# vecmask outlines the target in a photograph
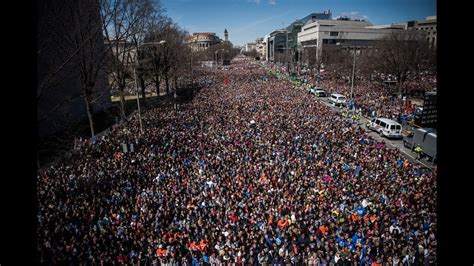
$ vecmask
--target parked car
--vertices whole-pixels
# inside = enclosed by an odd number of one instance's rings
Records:
[[[331,94],[329,98],[329,103],[330,103],[336,106],[345,106],[346,104],[346,97],[344,95],[338,94]]]
[[[367,128],[374,131],[379,132],[380,136],[384,136],[388,138],[395,138],[399,139],[403,138],[402,133],[401,135],[402,128],[401,124],[397,123],[397,122],[390,119],[384,118],[374,118],[366,124]]]
[[[318,97],[327,97],[327,92],[324,90],[317,88],[316,89],[314,92],[314,95]]]

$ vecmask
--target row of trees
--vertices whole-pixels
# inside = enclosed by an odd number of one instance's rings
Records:
[[[386,75],[390,74],[397,79],[397,87],[399,96],[404,93],[404,86],[411,73],[418,73],[423,70],[436,71],[436,50],[430,48],[426,40],[423,32],[412,30],[402,30],[396,31],[377,42],[371,47],[359,49],[356,54],[356,77],[369,78],[375,72],[383,73]],[[326,45],[322,54],[316,56],[316,47],[311,47],[305,48],[303,53],[299,55],[295,52],[289,55],[287,51],[279,56],[275,55],[275,60],[283,63],[287,62],[292,63],[300,62],[311,68],[318,73],[322,64],[326,70],[334,73],[340,77],[350,77],[352,73],[354,57],[352,48],[344,48],[344,44],[339,45]]]
[[[363,49],[356,53],[356,73],[358,77],[369,79],[374,72],[382,73],[386,76],[389,74],[396,78],[398,95],[405,94],[405,85],[411,74],[418,73],[425,70],[436,72],[436,50],[430,48],[423,35],[420,31],[410,30],[404,30],[394,32],[378,42],[372,47],[367,49]],[[333,49],[322,55],[322,61],[326,70],[335,72],[339,77],[352,75],[353,61],[354,61],[353,50],[349,49]]]

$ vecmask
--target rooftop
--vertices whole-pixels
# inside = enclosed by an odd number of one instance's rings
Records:
[[[193,35],[215,35],[215,33],[211,32],[197,32],[193,33]]]

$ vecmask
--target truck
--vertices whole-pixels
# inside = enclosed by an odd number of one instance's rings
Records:
[[[413,136],[403,138],[404,147],[414,150],[416,146],[420,146],[422,149],[422,155],[429,157],[434,163],[437,159],[437,133],[436,129],[432,128],[416,128],[413,132]]]

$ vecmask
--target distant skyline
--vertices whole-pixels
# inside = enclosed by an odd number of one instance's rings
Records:
[[[241,46],[249,42],[254,42],[256,38],[263,37],[275,29],[279,29],[287,26],[296,20],[304,17],[314,12],[319,13],[331,9],[332,17],[345,16],[361,19],[365,19],[375,25],[379,25],[414,20],[422,20],[429,16],[436,16],[436,0],[307,0],[161,0],[163,6],[166,10],[166,14],[182,27],[191,33],[196,32],[215,32],[220,38],[224,39],[224,28],[229,31],[229,40],[235,45]]]

